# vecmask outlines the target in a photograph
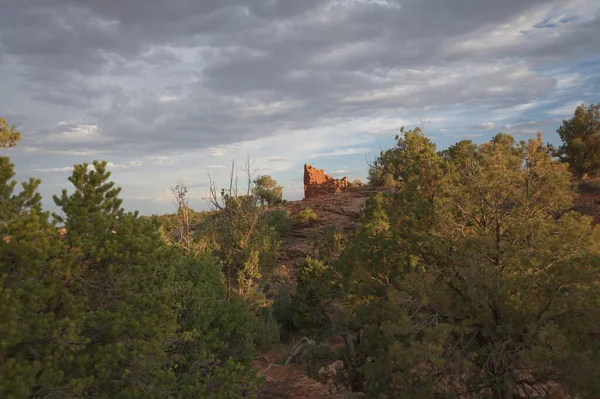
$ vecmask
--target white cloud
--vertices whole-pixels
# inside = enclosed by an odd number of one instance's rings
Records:
[[[139,160],[133,160],[135,161],[130,161],[122,163],[119,163],[107,162],[107,166],[110,168],[115,169],[120,169],[137,168],[142,166],[143,162]]]
[[[33,168],[34,171],[44,173],[54,173],[59,172],[63,173],[65,172],[69,172],[73,170],[73,166],[64,166],[66,167],[62,167],[42,168]]]
[[[550,115],[562,117],[564,118],[572,116],[576,108],[584,102],[582,101],[573,101],[548,111],[546,113]]]
[[[174,158],[169,156],[159,155],[154,155],[156,156],[151,156],[148,158],[151,163],[155,163],[161,165],[171,165],[175,164],[177,160]]]
[[[310,159],[318,158],[333,157],[338,157],[350,155],[361,154],[371,151],[370,149],[365,147],[366,148],[356,148],[338,149],[334,149],[330,151],[309,155],[305,158]]]
[[[94,142],[103,139],[100,135],[99,129],[97,125],[79,125],[72,127],[68,130],[58,133],[52,134],[48,136],[48,140],[60,141],[67,142],[79,143],[86,142]],[[63,123],[58,125],[64,125],[64,121]]]
[[[491,121],[489,121],[480,124],[476,126],[478,129],[485,130],[489,130],[494,129],[495,125],[495,123]]]

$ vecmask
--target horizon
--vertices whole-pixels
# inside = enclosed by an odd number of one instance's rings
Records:
[[[111,179],[122,188],[123,207],[148,215],[175,212],[169,188],[182,178],[190,188],[191,208],[201,211],[208,185],[207,170],[220,188],[226,183],[232,159],[241,167],[247,156],[253,159],[258,173],[271,175],[283,188],[284,199],[295,200],[303,197],[302,169],[305,162],[334,177],[365,180],[368,168],[365,158],[375,159],[381,149],[390,148],[400,127],[413,128],[425,117],[425,133],[441,150],[464,138],[483,143],[501,131],[524,141],[541,131],[545,142],[560,143],[556,130],[563,119],[571,117],[577,105],[596,103],[600,87],[600,4],[593,0],[474,2],[433,0],[429,1],[263,1],[250,5],[243,2],[148,2],[136,0],[123,4],[108,2],[81,3],[75,0],[32,1],[28,3],[4,2],[0,22],[0,116],[18,127],[23,137],[17,147],[3,153],[12,157],[19,182],[32,176],[41,179],[45,209],[55,210],[51,196],[68,187],[73,164],[101,160],[110,161]]]

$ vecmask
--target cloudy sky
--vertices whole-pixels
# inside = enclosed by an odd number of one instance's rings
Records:
[[[562,118],[569,117],[578,103],[600,103],[600,3],[596,0],[252,0],[0,0],[0,116],[19,127],[23,137],[19,147],[4,151],[14,159],[20,180],[35,175],[43,180],[42,193],[49,209],[52,195],[69,186],[66,179],[73,164],[100,159],[109,160],[114,179],[122,188],[126,207],[148,213],[174,210],[168,190],[181,177],[191,188],[193,206],[206,209],[207,171],[222,185],[232,160],[254,159],[258,173],[269,173],[283,185],[286,198],[301,199],[303,163],[323,168],[336,177],[365,178],[367,167],[365,160],[393,144],[393,136],[400,126],[412,127],[425,117],[425,132],[442,148],[466,137],[480,143],[501,130],[524,140],[540,130],[547,141],[557,142],[556,130]]]

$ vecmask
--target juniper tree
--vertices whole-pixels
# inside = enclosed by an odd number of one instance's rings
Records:
[[[274,180],[271,176],[267,175],[262,175],[254,180],[254,186],[252,191],[253,195],[257,197],[261,203],[261,204],[270,206],[278,204],[282,202],[282,186],[278,185],[276,180]]]
[[[596,173],[600,172],[600,104],[591,104],[586,109],[585,105],[581,104],[576,109],[572,118],[563,120],[558,132],[563,144],[557,151],[557,155],[564,161],[570,164],[579,176],[583,176],[586,173]]]
[[[346,294],[345,305],[349,319],[348,329],[359,339],[353,357],[361,367],[353,368],[351,379],[364,383],[369,396],[402,394],[408,397],[454,397],[462,395],[499,398],[522,396],[547,395],[550,382],[557,382],[569,393],[583,397],[596,397],[599,393],[600,348],[595,337],[599,330],[600,230],[591,225],[591,219],[569,211],[573,196],[570,190],[570,175],[565,166],[553,160],[539,138],[517,144],[509,135],[499,135],[478,147],[469,142],[461,142],[444,152],[446,167],[443,177],[439,180],[433,200],[417,186],[408,185],[397,194],[381,195],[371,201],[365,215],[363,228],[333,268],[341,274]]]

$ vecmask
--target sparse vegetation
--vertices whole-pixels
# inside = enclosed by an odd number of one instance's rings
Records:
[[[304,225],[310,225],[314,223],[318,220],[318,215],[308,206],[302,210],[302,211],[297,214],[296,219],[299,224]]]

